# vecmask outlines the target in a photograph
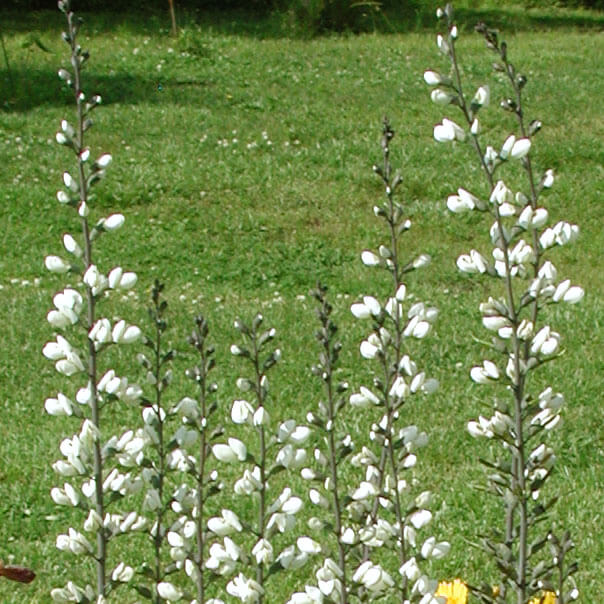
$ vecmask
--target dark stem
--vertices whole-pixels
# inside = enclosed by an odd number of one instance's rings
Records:
[[[81,74],[79,58],[76,48],[76,29],[73,22],[74,18],[73,12],[68,12],[67,17],[71,51],[71,61],[74,71],[74,88],[77,111],[77,117],[75,151],[78,157],[78,174],[80,198],[80,204],[87,204],[88,194],[83,162],[79,160],[79,155],[84,147],[84,114],[83,101],[81,97]],[[101,433],[100,414],[100,404],[97,388],[97,353],[94,342],[88,338],[88,378],[91,391],[91,421]],[[97,575],[97,596],[106,595],[106,575],[107,539],[104,527],[97,530],[97,551],[95,556]],[[105,515],[105,510],[103,490],[103,472],[101,448],[100,441],[96,440],[94,444],[94,451],[95,509],[99,517],[103,519]],[[92,263],[92,245],[87,217],[82,216],[81,220],[84,242],[84,251],[85,271]],[[95,322],[95,298],[90,287],[86,285],[87,313],[87,332],[91,329]]]

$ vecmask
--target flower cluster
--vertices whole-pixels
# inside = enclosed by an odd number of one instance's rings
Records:
[[[436,309],[422,302],[410,302],[405,274],[429,264],[430,256],[421,253],[404,262],[401,257],[401,238],[411,229],[411,221],[405,217],[404,207],[394,197],[402,179],[398,172],[393,174],[390,159],[390,146],[394,132],[385,119],[382,138],[383,166],[374,166],[374,172],[380,176],[385,186],[385,202],[374,207],[374,214],[386,223],[389,243],[378,246],[377,253],[366,249],[360,258],[365,265],[382,268],[390,274],[392,286],[391,294],[383,304],[373,296],[364,296],[361,302],[352,305],[351,311],[356,318],[371,321],[371,332],[360,346],[361,357],[378,363],[372,388],[363,386],[349,397],[351,406],[377,408],[382,417],[371,426],[370,439],[377,452],[368,447],[352,457],[352,462],[364,469],[365,479],[352,496],[357,515],[365,514],[364,526],[356,538],[362,543],[364,560],[369,561],[372,550],[386,546],[398,552],[399,576],[390,583],[386,579],[378,583],[384,590],[393,588],[401,600],[433,602],[437,582],[428,578],[421,569],[420,560],[443,557],[449,551],[449,544],[430,537],[421,541],[419,533],[430,521],[433,515],[428,509],[431,497],[428,491],[413,494],[417,482],[413,475],[418,450],[427,443],[427,435],[412,424],[401,426],[401,419],[406,416],[405,409],[415,395],[433,393],[438,386],[437,380],[426,376],[407,352],[413,345],[406,342],[422,339],[428,335],[438,314]],[[361,572],[359,577],[376,576],[372,573]]]
[[[267,372],[282,358],[280,349],[265,351],[276,335],[275,328],[262,329],[263,317],[258,313],[249,326],[239,319],[235,321],[235,327],[241,334],[244,342],[230,346],[232,355],[249,363],[252,368],[252,375],[237,379],[237,387],[245,398],[236,399],[231,406],[231,420],[247,434],[255,434],[256,446],[250,447],[238,438],[230,437],[211,446],[212,455],[220,462],[239,465],[244,470],[232,487],[236,495],[251,497],[256,513],[256,519],[247,514],[244,521],[234,510],[223,509],[220,515],[208,519],[208,540],[212,541],[205,566],[217,574],[230,579],[226,587],[227,593],[245,603],[264,602],[265,583],[269,576],[280,570],[296,568],[302,565],[310,555],[320,550],[320,546],[307,537],[298,537],[296,543],[279,550],[275,545],[275,536],[292,532],[296,525],[296,517],[304,502],[286,486],[276,497],[271,491],[271,476],[284,469],[289,470],[301,467],[306,461],[305,445],[310,435],[310,429],[291,420],[283,421],[273,428],[267,405],[270,401]],[[236,543],[233,537],[242,531],[244,523],[255,536],[252,544]]]
[[[305,592],[296,592],[289,602],[316,602],[325,599],[346,604],[354,593],[359,598],[397,597],[403,601],[428,603],[435,602],[436,581],[429,579],[420,569],[420,561],[445,556],[450,545],[430,537],[422,541],[418,533],[431,521],[432,514],[428,509],[431,494],[426,491],[413,495],[416,484],[411,472],[417,461],[416,452],[427,443],[427,435],[414,425],[399,426],[404,404],[415,394],[433,392],[438,386],[436,380],[427,377],[406,352],[405,340],[420,340],[428,334],[437,315],[436,309],[421,302],[407,304],[409,298],[403,278],[405,274],[428,263],[430,258],[422,253],[404,264],[400,259],[400,238],[411,226],[402,206],[393,196],[401,181],[400,175],[392,173],[389,157],[389,144],[395,134],[385,119],[382,140],[384,165],[373,170],[383,178],[386,191],[386,202],[374,208],[374,213],[388,224],[389,245],[379,245],[377,252],[365,250],[360,258],[366,266],[383,268],[390,273],[393,286],[391,295],[383,303],[373,296],[365,296],[350,308],[355,318],[371,321],[371,332],[360,346],[361,357],[379,363],[372,388],[363,386],[348,396],[349,408],[380,409],[380,419],[371,425],[370,438],[372,444],[355,453],[351,436],[340,428],[339,415],[346,406],[347,383],[333,381],[341,344],[334,340],[337,329],[330,317],[331,309],[321,285],[312,293],[319,303],[318,314],[321,326],[317,333],[322,351],[313,372],[324,381],[326,399],[308,419],[322,436],[320,445],[314,450],[314,465],[302,469],[302,476],[313,484],[309,492],[310,500],[321,512],[309,522],[311,529],[332,533],[334,546],[322,542],[323,563],[316,572],[317,587],[307,586]],[[339,467],[346,459],[363,473],[358,485],[350,489],[339,486]],[[395,552],[399,573],[393,577],[374,554],[384,549]]]
[[[208,345],[209,325],[203,315],[195,317],[195,326],[188,340],[198,355],[198,363],[185,373],[197,386],[196,398],[185,396],[168,413],[181,419],[181,424],[168,447],[167,465],[181,473],[182,479],[173,491],[170,501],[172,510],[178,517],[171,525],[165,536],[170,547],[170,554],[175,568],[184,570],[194,586],[195,599],[191,599],[188,592],[165,580],[156,587],[166,601],[178,601],[183,598],[196,603],[220,604],[221,600],[207,598],[207,570],[226,575],[235,570],[231,566],[239,557],[238,548],[229,540],[223,552],[218,553],[214,545],[210,547],[209,558],[207,543],[214,530],[225,536],[242,528],[235,514],[230,514],[228,510],[223,511],[222,523],[215,518],[207,518],[206,509],[208,501],[222,490],[217,471],[210,464],[211,442],[222,434],[222,427],[212,428],[211,420],[218,408],[212,399],[217,390],[217,383],[210,381],[210,373],[215,366],[213,346]]]
[[[507,44],[499,40],[496,32],[481,24],[476,29],[484,36],[488,48],[498,56],[494,69],[503,74],[512,89],[512,97],[503,99],[499,106],[515,116],[519,132],[507,135],[501,145],[484,144],[478,115],[491,99],[488,85],[481,85],[471,100],[464,95],[456,49],[458,29],[453,20],[453,9],[449,4],[437,14],[446,23],[447,33],[437,37],[437,46],[450,63],[451,73],[446,76],[432,70],[424,74],[425,82],[433,88],[431,95],[435,103],[455,107],[462,114],[463,126],[446,119],[434,128],[434,139],[440,143],[468,141],[472,145],[486,181],[486,189],[461,188],[447,199],[447,207],[453,212],[478,211],[490,216],[491,259],[475,249],[457,259],[458,270],[468,274],[485,274],[499,280],[501,292],[480,305],[483,326],[493,334],[489,357],[470,370],[470,377],[477,384],[487,386],[505,385],[510,399],[496,398],[492,417],[481,417],[468,423],[468,430],[473,437],[485,437],[502,443],[504,454],[493,461],[487,461],[489,491],[503,499],[505,511],[504,530],[484,542],[485,549],[495,559],[502,574],[497,601],[505,601],[506,593],[513,593],[513,598],[524,601],[537,595],[538,587],[551,581],[553,568],[537,556],[539,548],[529,543],[544,543],[534,533],[551,506],[552,500],[544,503],[539,500],[541,491],[554,466],[555,453],[543,440],[546,432],[559,425],[564,396],[549,386],[536,395],[531,394],[533,371],[561,354],[561,335],[548,324],[541,323],[546,306],[559,303],[576,304],[583,298],[583,289],[567,279],[559,280],[555,266],[545,257],[553,247],[575,242],[579,231],[577,226],[561,221],[550,227],[550,216],[541,199],[554,183],[554,172],[550,169],[539,174],[533,165],[531,155],[535,135],[542,126],[539,120],[526,124],[522,93],[528,79],[509,62]],[[520,162],[526,181],[514,186],[499,173],[511,162]],[[557,596],[559,603],[568,601],[563,584],[570,573],[560,569]],[[489,588],[480,592],[489,602]]]
[[[141,330],[122,319],[112,320],[97,315],[98,303],[112,291],[128,289],[136,285],[136,275],[115,266],[106,275],[93,260],[93,244],[102,234],[115,231],[123,225],[124,217],[118,213],[91,222],[90,188],[103,177],[112,157],[105,153],[95,161],[90,161],[91,151],[85,146],[84,135],[92,124],[91,114],[101,101],[97,95],[87,102],[81,86],[81,71],[89,56],[76,42],[79,25],[67,1],[61,1],[58,6],[67,15],[68,31],[62,35],[71,48],[72,73],[62,68],[58,74],[74,92],[78,119],[74,127],[64,119],[56,136],[57,143],[70,148],[76,158],[76,177],[65,171],[63,175],[64,188],[57,193],[58,202],[75,210],[82,232],[63,235],[63,245],[68,257],[50,255],[45,258],[45,267],[53,273],[74,275],[78,285],[67,287],[55,295],[47,319],[53,329],[62,332],[43,347],[43,355],[55,364],[56,371],[68,378],[81,379],[84,383],[71,396],[62,392],[45,400],[45,409],[50,415],[75,417],[82,423],[79,432],[61,442],[60,450],[63,457],[52,466],[65,482],[50,491],[55,504],[82,509],[85,515],[82,532],[72,528],[57,537],[56,546],[60,550],[92,558],[96,567],[96,584],[81,587],[71,581],[63,588],[53,589],[51,595],[54,602],[105,602],[108,594],[119,584],[129,582],[133,576],[133,569],[121,562],[109,570],[108,543],[114,537],[146,528],[146,519],[135,512],[123,513],[109,511],[117,502],[141,489],[142,481],[138,474],[121,471],[122,461],[136,456],[142,446],[142,440],[130,431],[121,437],[107,436],[102,417],[115,402],[131,404],[139,401],[143,390],[111,369],[101,370],[102,355],[108,347],[139,341]]]

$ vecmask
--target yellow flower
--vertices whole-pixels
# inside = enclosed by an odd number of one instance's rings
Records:
[[[546,591],[540,598],[533,598],[528,604],[556,604],[556,597],[555,593],[550,591]]]
[[[444,582],[439,583],[435,596],[447,597],[447,604],[467,604],[468,598],[468,590],[466,585],[459,579],[455,579],[452,583]],[[550,604],[548,601],[546,604]]]

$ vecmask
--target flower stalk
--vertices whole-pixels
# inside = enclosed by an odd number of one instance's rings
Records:
[[[481,86],[470,102],[464,92],[456,47],[458,31],[453,19],[453,10],[450,4],[436,14],[446,23],[447,33],[437,39],[439,48],[449,61],[451,77],[432,71],[424,73],[426,84],[437,87],[432,93],[433,100],[443,99],[461,110],[464,126],[445,128],[445,123],[455,124],[446,118],[433,130],[437,142],[465,141],[469,136],[486,180],[488,202],[464,189],[449,197],[446,205],[455,213],[477,209],[494,219],[490,231],[494,262],[490,262],[476,250],[460,257],[457,263],[462,272],[490,275],[502,282],[503,298],[492,298],[480,305],[483,325],[493,333],[491,352],[499,361],[486,360],[469,372],[472,380],[483,385],[505,384],[513,399],[509,402],[496,399],[493,417],[470,422],[468,428],[472,436],[494,439],[503,445],[503,455],[492,462],[484,462],[489,469],[488,490],[502,499],[504,510],[504,532],[482,542],[484,548],[495,560],[502,575],[496,594],[487,586],[476,590],[484,602],[515,602],[521,604],[537,596],[541,587],[553,589],[551,581],[554,564],[544,562],[539,553],[546,539],[536,536],[537,525],[546,518],[554,501],[538,503],[541,489],[552,471],[555,459],[553,451],[542,442],[536,446],[533,441],[558,424],[563,397],[548,387],[537,396],[531,394],[532,372],[559,355],[560,335],[547,325],[539,326],[545,306],[562,301],[576,303],[583,297],[583,290],[576,286],[570,295],[570,280],[556,285],[557,271],[551,262],[544,260],[545,252],[555,244],[563,245],[575,239],[578,233],[577,226],[560,221],[554,228],[544,228],[548,220],[547,210],[539,206],[541,193],[553,184],[553,172],[548,169],[537,182],[531,156],[534,136],[542,125],[537,119],[527,126],[522,93],[527,80],[510,62],[506,43],[499,40],[497,32],[480,23],[476,29],[485,39],[487,47],[497,55],[496,71],[505,73],[514,98],[502,99],[500,106],[515,115],[519,133],[508,135],[500,151],[482,143],[478,112],[490,102],[489,86]],[[515,193],[495,175],[513,161],[521,162],[526,178]],[[556,595],[557,602],[566,602],[564,591],[559,584]]]
[[[107,154],[101,155],[95,162],[89,163],[90,151],[85,145],[84,136],[92,124],[91,113],[102,101],[98,95],[87,101],[81,85],[81,73],[89,55],[76,42],[81,21],[71,12],[69,0],[61,0],[58,7],[66,14],[68,29],[62,36],[70,47],[72,71],[59,70],[59,76],[74,92],[76,107],[76,127],[63,120],[55,138],[58,143],[71,149],[76,159],[78,174],[74,177],[67,171],[63,173],[64,189],[57,193],[58,202],[74,209],[78,214],[81,230],[80,236],[64,235],[63,244],[71,260],[65,260],[58,256],[48,256],[44,262],[49,271],[60,274],[75,273],[79,278],[77,288],[68,287],[53,297],[54,308],[47,315],[48,323],[59,332],[80,328],[86,332],[85,352],[83,357],[64,335],[60,335],[44,346],[43,355],[54,362],[56,370],[66,377],[86,375],[86,385],[77,391],[74,402],[62,393],[45,401],[45,409],[51,415],[67,415],[83,420],[79,433],[61,443],[60,449],[64,457],[52,466],[59,475],[74,482],[82,481],[74,486],[70,481],[50,491],[55,504],[77,507],[88,512],[83,533],[72,528],[57,538],[57,549],[93,558],[96,576],[95,587],[89,584],[82,588],[70,581],[65,587],[52,589],[51,596],[55,602],[103,602],[119,584],[129,582],[134,571],[121,561],[110,573],[108,569],[108,542],[114,537],[143,528],[145,520],[134,512],[126,514],[108,514],[109,506],[141,488],[139,480],[128,473],[123,474],[110,462],[129,442],[131,434],[103,440],[102,411],[113,402],[133,403],[140,399],[141,388],[116,375],[110,368],[101,376],[99,369],[99,358],[112,345],[133,343],[140,339],[140,329],[121,320],[114,321],[96,316],[99,298],[110,290],[129,289],[136,284],[136,275],[115,267],[107,277],[94,264],[93,243],[102,233],[113,231],[122,226],[124,219],[120,213],[99,219],[93,227],[90,222],[90,188],[103,177],[112,157]],[[95,544],[90,541],[85,533],[93,535]]]

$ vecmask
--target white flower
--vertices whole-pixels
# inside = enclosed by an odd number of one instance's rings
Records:
[[[492,146],[488,145],[485,151],[484,160],[487,165],[492,166],[498,158],[498,154],[497,152]]]
[[[282,567],[287,570],[295,570],[304,565],[308,558],[308,554],[301,552],[296,554],[296,548],[292,545],[284,549],[278,557],[277,560]]]
[[[266,407],[260,406],[254,413],[252,419],[252,424],[257,427],[267,425],[269,422],[270,417],[268,413],[265,408]]]
[[[490,196],[490,200],[492,203],[495,202],[500,205],[513,202],[514,198],[512,191],[508,188],[502,180],[499,180],[496,184],[492,191]]]
[[[70,505],[76,508],[80,500],[79,493],[68,483],[64,483],[63,490],[55,486],[51,491],[51,497],[56,504],[60,505]]]
[[[73,179],[69,172],[65,171],[63,174],[63,179],[65,186],[69,189],[74,193],[78,191],[79,187],[78,183]]]
[[[482,273],[486,272],[488,267],[486,259],[476,250],[471,250],[470,255],[466,254],[462,255],[458,258],[456,263],[459,270],[462,272],[470,274],[475,273]]]
[[[245,461],[247,454],[247,450],[245,444],[240,440],[233,438],[228,438],[228,444],[217,444],[212,447],[212,452],[217,459],[224,462]]]
[[[358,407],[365,408],[371,405],[380,405],[380,400],[375,394],[365,387],[361,387],[359,393],[355,393],[350,396],[349,401],[352,406]]]
[[[299,550],[304,553],[311,555],[319,554],[321,551],[321,545],[309,537],[305,536],[297,538],[296,544]]]
[[[435,537],[431,537],[426,540],[422,546],[421,550],[421,554],[423,558],[427,559],[428,558],[440,559],[446,556],[450,550],[450,544],[447,542],[438,542],[437,544]]]
[[[110,154],[106,153],[102,155],[97,159],[96,163],[99,167],[103,169],[107,167],[108,167],[112,160],[112,156]]]
[[[434,103],[441,105],[448,105],[456,98],[455,95],[439,88],[437,88],[431,91],[431,98]]]
[[[359,486],[352,494],[352,499],[356,501],[363,501],[375,496],[379,493],[373,483],[366,481],[362,481]]]
[[[66,251],[70,253],[79,258],[83,256],[83,252],[80,246],[73,237],[69,234],[65,234],[63,237],[63,241]]]
[[[499,155],[503,160],[507,159],[516,141],[516,137],[514,135],[510,135],[506,140],[503,145]]]
[[[458,195],[450,195],[447,200],[447,206],[449,210],[455,213],[460,213],[482,207],[483,205],[480,200],[463,188],[458,188]]]
[[[306,462],[307,454],[305,449],[296,449],[292,444],[288,443],[277,453],[276,460],[277,464],[289,469],[293,469],[301,467]]]
[[[126,583],[130,581],[134,575],[134,571],[132,567],[126,565],[121,561],[115,568],[112,573],[111,577],[113,581]]]
[[[84,524],[84,529],[88,532],[95,532],[102,528],[103,524],[102,520],[96,510],[91,509]]]
[[[493,380],[497,380],[500,375],[498,368],[494,363],[486,359],[483,363],[482,367],[473,367],[470,373],[471,379],[477,383],[482,384],[488,384]]]
[[[70,527],[67,534],[58,535],[56,541],[56,548],[62,551],[70,551],[77,555],[92,553],[93,549],[91,544],[85,536],[71,528]]]
[[[574,242],[577,238],[579,234],[579,227],[576,225],[570,224],[566,222],[562,221],[556,224],[553,228],[554,236],[555,234],[555,240],[558,245],[564,245],[567,243]]]
[[[437,34],[437,46],[441,52],[442,53],[448,56],[450,52],[450,48],[448,43],[445,39],[441,34]]]
[[[108,343],[112,341],[111,334],[111,325],[108,319],[102,318],[96,322],[90,330],[88,335],[89,339],[98,344]]]
[[[100,293],[107,287],[107,279],[98,269],[95,264],[91,264],[87,269],[83,277],[83,281],[92,291],[93,295]]]
[[[552,301],[557,302],[561,301],[569,290],[571,283],[569,279],[568,279],[559,283],[552,295]]]
[[[374,564],[369,560],[360,565],[355,572],[353,576],[353,581],[360,583],[372,594],[377,594],[385,590],[394,586],[394,581],[387,572],[378,565]]]
[[[254,413],[254,409],[250,403],[246,400],[242,399],[238,399],[233,402],[231,413],[231,417],[232,421],[236,424],[242,424],[246,423],[251,424],[253,415]]]
[[[130,289],[137,283],[137,275],[133,272],[124,272],[121,267],[116,267],[111,270],[108,276],[108,284],[111,289],[118,289],[125,290]]]
[[[262,483],[260,480],[260,468],[257,466],[251,471],[247,469],[244,472],[243,477],[236,481],[233,489],[236,494],[241,495],[249,495],[255,491],[259,491],[262,487]]]
[[[45,258],[45,265],[47,269],[51,272],[62,274],[68,272],[70,269],[71,265],[58,256],[50,255]]]
[[[209,556],[205,566],[220,575],[228,575],[232,574],[241,555],[241,549],[228,537],[224,537],[223,544],[217,543],[212,544],[209,549]]]
[[[312,503],[325,509],[329,508],[330,504],[329,500],[316,489],[309,489],[309,497]]]
[[[542,186],[546,188],[550,188],[554,183],[554,172],[552,169],[548,169],[543,176],[542,182]]]
[[[255,558],[258,565],[267,565],[273,562],[274,556],[273,547],[267,539],[262,538],[257,542],[252,550],[252,554]]]
[[[484,85],[479,87],[471,103],[480,106],[485,106],[485,107],[489,104],[490,96],[490,90],[488,85]]]
[[[428,86],[436,86],[440,84],[444,83],[448,80],[436,72],[431,70],[424,71],[424,80]]]
[[[520,159],[526,156],[530,150],[531,146],[531,141],[527,138],[522,138],[515,141],[510,152],[510,157],[513,159]]]
[[[226,589],[229,594],[239,599],[244,604],[254,604],[259,601],[264,592],[263,588],[255,581],[246,577],[241,573],[228,583]]]
[[[79,587],[69,580],[67,584],[64,588],[55,588],[51,590],[51,597],[53,601],[62,604],[67,604],[72,602],[93,601],[94,597],[94,592],[91,586],[87,586],[85,590]]]
[[[48,398],[45,402],[45,409],[49,415],[58,416],[64,415],[70,417],[73,413],[73,402],[61,393],[57,393],[57,398]]]
[[[382,261],[381,258],[374,253],[368,250],[362,251],[361,257],[362,263],[367,266],[376,266],[380,265]]]
[[[323,604],[324,599],[322,594],[319,588],[312,586],[305,586],[305,592],[295,592],[291,597],[287,604]]]
[[[366,340],[361,343],[360,348],[360,353],[362,357],[368,359],[372,359],[376,357],[381,350],[381,347],[373,343],[368,340]]]
[[[417,581],[421,575],[421,572],[418,565],[415,557],[410,557],[399,569],[399,573],[410,581],[413,582]]]
[[[278,441],[282,443],[289,442],[295,445],[302,445],[307,441],[311,434],[311,430],[306,426],[300,426],[296,424],[295,420],[291,419],[281,423],[278,429],[277,435]]]
[[[577,286],[571,286],[566,292],[563,297],[563,301],[573,304],[580,302],[584,296],[584,291],[581,287]]]
[[[222,517],[213,517],[208,520],[208,529],[218,536],[223,537],[234,532],[241,532],[242,526],[236,514],[230,510],[224,508],[221,513]]]
[[[546,228],[540,236],[539,241],[541,248],[545,250],[553,246],[556,242],[556,235],[553,228]]]
[[[161,582],[157,584],[157,592],[160,597],[171,602],[175,602],[180,600],[183,596],[183,592],[173,584],[169,582]]]
[[[351,306],[351,311],[354,316],[361,319],[367,318],[371,316],[378,316],[381,311],[381,307],[379,301],[375,298],[371,296],[364,296],[363,303],[356,303]]]
[[[465,131],[458,125],[454,122],[444,117],[442,124],[438,124],[434,129],[434,137],[436,141],[440,142],[461,141],[465,141]]]
[[[131,325],[127,325],[124,320],[119,320],[114,326],[112,332],[112,338],[113,342],[127,344],[135,342],[142,336],[141,330],[137,326]]]
[[[428,254],[424,254],[422,253],[413,260],[412,264],[413,268],[417,269],[428,265],[431,263],[431,258]]]
[[[551,330],[549,326],[545,326],[536,334],[531,343],[531,354],[541,354],[547,356],[554,354],[558,350],[560,338],[560,334]]]
[[[177,405],[174,410],[180,415],[188,419],[195,420],[199,418],[200,414],[200,410],[198,401],[190,397],[184,397]]]

